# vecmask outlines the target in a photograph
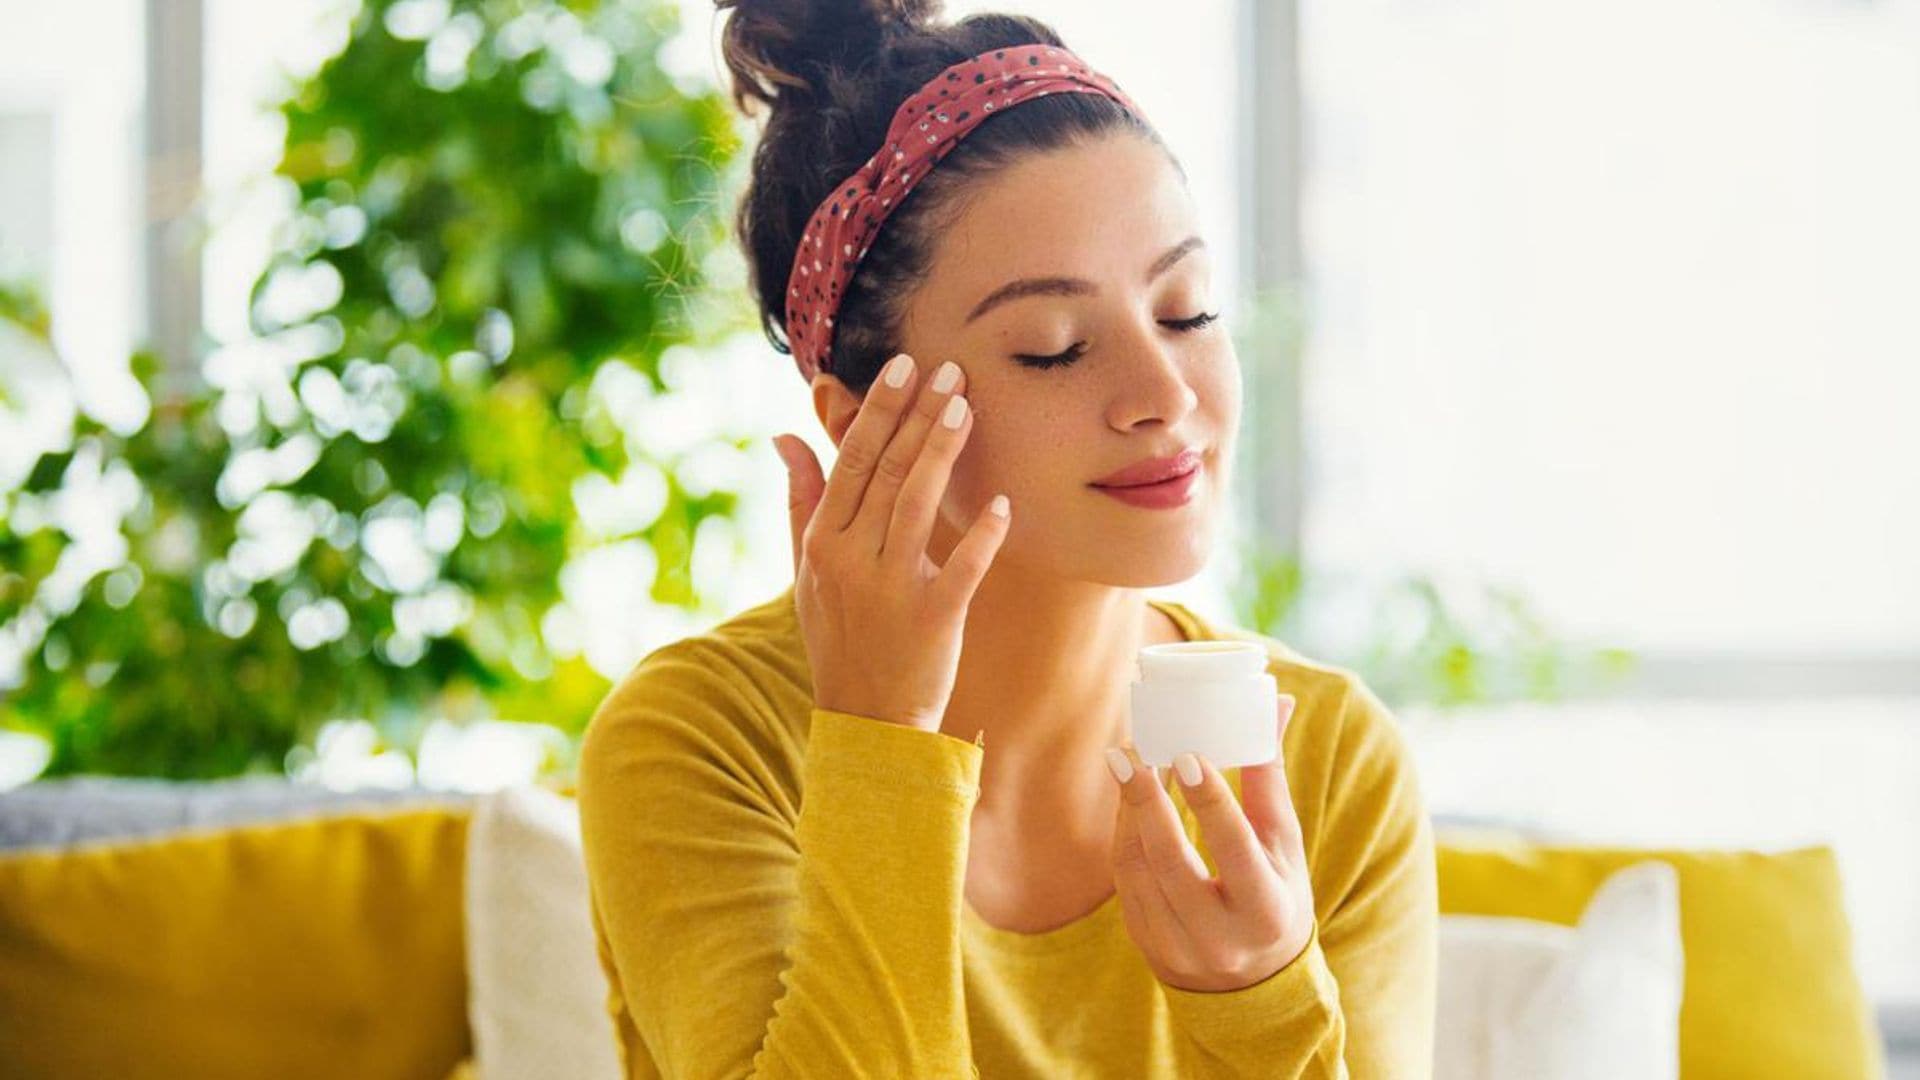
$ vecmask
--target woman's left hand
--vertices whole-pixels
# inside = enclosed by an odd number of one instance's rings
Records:
[[[1315,912],[1301,829],[1290,795],[1282,755],[1263,765],[1241,767],[1241,805],[1224,776],[1200,755],[1193,755],[1201,773],[1198,785],[1183,787],[1185,802],[1194,812],[1220,876],[1214,879],[1186,834],[1179,814],[1156,771],[1145,766],[1130,747],[1107,751],[1116,780],[1131,767],[1121,786],[1112,842],[1112,864],[1127,929],[1159,980],[1178,989],[1218,992],[1243,988],[1264,980],[1299,956],[1310,939]],[[1282,737],[1292,712],[1293,698],[1281,697],[1277,721]]]

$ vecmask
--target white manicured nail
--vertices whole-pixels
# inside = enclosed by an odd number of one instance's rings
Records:
[[[1133,766],[1124,751],[1118,748],[1108,748],[1105,752],[1109,768],[1118,782],[1124,784],[1131,778],[1133,771]]]
[[[913,367],[912,360],[908,355],[903,353],[898,355],[890,361],[883,371],[883,378],[887,385],[894,388],[899,388],[907,382]]]
[[[957,395],[950,399],[944,411],[942,419],[943,424],[949,428],[956,429],[961,426],[967,411],[967,405],[965,397]]]
[[[1003,517],[1007,516],[1009,508],[1009,501],[1006,495],[998,493],[990,502],[988,508],[990,513]]]
[[[1175,758],[1175,768],[1183,784],[1190,788],[1198,786],[1202,778],[1202,771],[1195,755],[1191,753],[1183,753]]]
[[[959,378],[960,372],[956,364],[951,361],[945,361],[936,373],[932,384],[935,391],[943,393],[950,391],[956,384]]]

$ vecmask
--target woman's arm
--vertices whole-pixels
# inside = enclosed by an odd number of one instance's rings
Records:
[[[1430,1077],[1433,1067],[1437,971],[1438,900],[1433,831],[1409,750],[1389,709],[1358,679],[1348,675],[1322,700],[1340,716],[1335,738],[1321,740],[1306,728],[1289,751],[1287,770],[1306,832],[1316,912],[1314,935],[1299,957],[1267,979],[1239,990],[1208,994],[1162,985],[1181,1042],[1182,1076],[1336,1078],[1367,1080]]]
[[[600,708],[583,743],[579,787],[583,840],[595,910],[624,1002],[656,1067],[667,1078],[896,1076],[973,1077],[959,949],[967,829],[978,786],[982,749],[946,734],[815,708],[800,768],[799,805],[778,781],[777,723],[754,710],[759,697],[708,650],[680,644],[651,655]]]

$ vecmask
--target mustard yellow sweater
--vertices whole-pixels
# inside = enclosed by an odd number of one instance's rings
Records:
[[[1032,935],[988,925],[963,899],[970,817],[986,748],[948,735],[813,707],[810,676],[789,590],[707,632],[663,646],[642,660],[597,710],[583,741],[578,793],[597,947],[612,989],[609,1004],[629,1077],[1051,1077],[1430,1077],[1435,1013],[1437,893],[1432,831],[1407,747],[1388,709],[1348,670],[1314,663],[1267,636],[1207,624],[1183,605],[1154,598],[1191,639],[1230,638],[1263,642],[1281,690],[1298,699],[1282,750],[1308,856],[1317,921],[1304,953],[1265,981],[1230,992],[1194,992],[1160,983],[1127,934],[1116,896],[1067,925]],[[1190,810],[1175,800],[1205,864],[1216,868]],[[1226,770],[1237,795],[1239,769]]]

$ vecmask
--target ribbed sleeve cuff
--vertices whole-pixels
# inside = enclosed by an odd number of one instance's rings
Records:
[[[812,776],[855,776],[868,785],[947,790],[970,802],[977,796],[984,752],[981,747],[938,731],[931,732],[892,722],[817,707],[812,710],[806,767]]]
[[[1194,991],[1161,984],[1174,1023],[1197,1043],[1226,1061],[1271,1060],[1275,1047],[1289,1044],[1311,1046],[1332,1034],[1340,1019],[1339,989],[1321,948],[1317,918],[1307,944],[1295,960],[1258,983],[1237,990],[1217,992]]]

